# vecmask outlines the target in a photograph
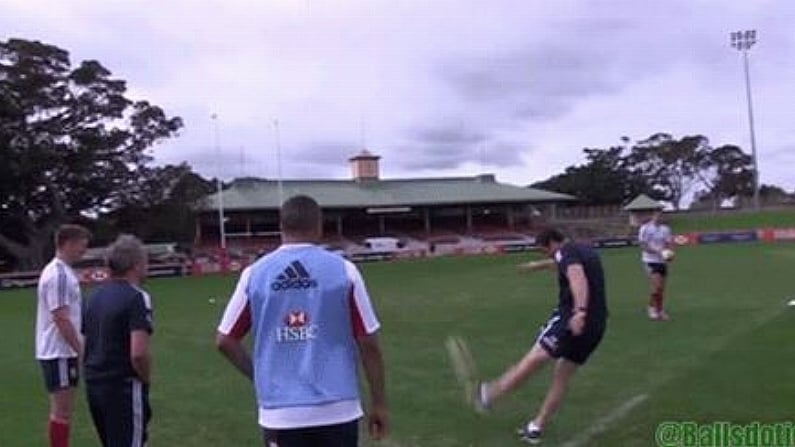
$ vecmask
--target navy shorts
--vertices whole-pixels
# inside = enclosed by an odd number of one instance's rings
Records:
[[[649,274],[658,274],[663,277],[666,277],[668,272],[667,265],[666,263],[646,263],[646,269]]]
[[[595,322],[587,321],[583,333],[575,337],[568,328],[568,320],[562,317],[556,309],[552,314],[546,325],[543,326],[536,341],[552,358],[564,358],[580,365],[584,364],[599,345],[603,337],[606,326],[606,322]]]
[[[137,379],[127,378],[123,379],[89,381],[85,382],[90,413],[102,446],[107,447],[123,446],[142,447],[146,445],[148,434],[147,427],[152,414],[149,404],[149,386]]]
[[[308,427],[292,429],[280,429],[276,430],[268,429],[263,429],[263,433],[266,447],[358,447],[358,419],[350,422],[328,426]]]
[[[79,372],[77,358],[55,358],[57,359],[39,360],[42,369],[45,385],[48,392],[52,393],[59,390],[77,386],[79,379]]]

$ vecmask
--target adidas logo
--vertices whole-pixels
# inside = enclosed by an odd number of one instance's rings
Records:
[[[275,282],[271,283],[271,288],[273,291],[277,291],[293,289],[303,289],[316,288],[318,285],[316,280],[312,279],[306,269],[300,262],[296,260],[289,264],[282,273],[277,276]]]

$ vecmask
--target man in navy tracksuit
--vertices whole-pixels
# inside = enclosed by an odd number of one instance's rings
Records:
[[[97,289],[88,299],[83,316],[83,331],[85,338],[84,374],[90,412],[103,447],[145,447],[147,440],[147,426],[152,413],[149,406],[150,360],[149,338],[152,332],[152,309],[150,296],[139,287],[147,273],[147,254],[141,242],[133,236],[122,235],[108,249],[107,259],[112,279]]]

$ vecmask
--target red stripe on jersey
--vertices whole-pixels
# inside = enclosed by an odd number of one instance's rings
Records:
[[[246,303],[245,307],[238,317],[235,323],[231,329],[228,335],[236,339],[240,340],[247,335],[251,327],[252,323],[250,305],[249,303]]]
[[[368,335],[364,324],[363,319],[357,304],[354,293],[354,286],[351,286],[349,293],[349,301],[353,331],[355,337],[360,337]]]

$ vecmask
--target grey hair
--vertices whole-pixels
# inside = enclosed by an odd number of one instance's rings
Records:
[[[147,257],[147,253],[142,243],[137,237],[127,234],[123,234],[117,237],[115,242],[108,247],[106,254],[106,258],[108,267],[112,276],[122,276],[126,274],[130,271],[137,265],[146,261]]]

